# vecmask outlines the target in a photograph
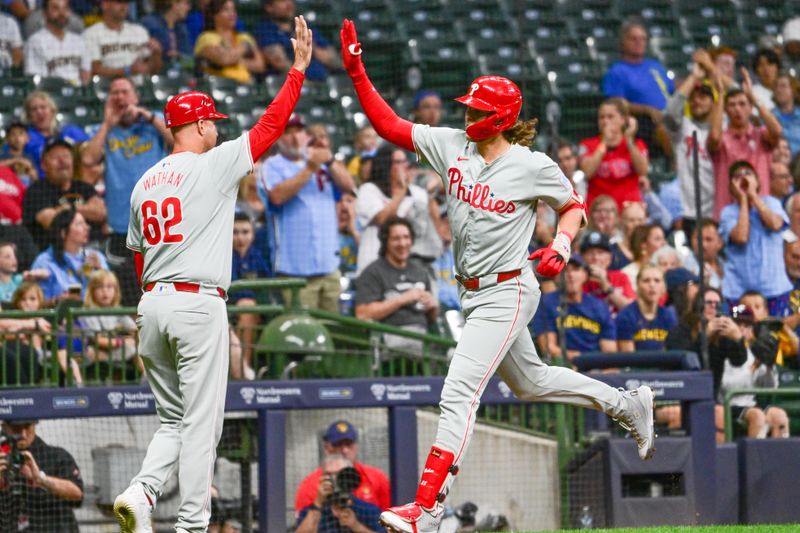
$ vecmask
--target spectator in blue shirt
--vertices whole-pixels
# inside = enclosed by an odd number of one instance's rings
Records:
[[[637,275],[637,299],[618,314],[616,322],[618,350],[622,352],[631,352],[645,350],[663,350],[668,334],[677,324],[677,319],[672,308],[664,307],[658,304],[666,290],[663,270],[659,266],[649,265],[642,268]]]
[[[560,291],[549,293],[542,296],[540,307],[533,320],[533,329],[539,344],[552,356],[563,356],[558,337],[560,324],[566,337],[567,359],[571,359],[585,352],[616,352],[616,330],[607,303],[584,292],[583,288],[588,278],[588,273],[582,257],[577,254],[573,254],[566,268],[566,310],[562,315],[559,310]]]
[[[778,200],[770,196],[760,196],[758,177],[752,165],[746,161],[736,161],[729,168],[730,185],[729,189],[734,201],[723,208],[720,217],[720,232],[726,247],[725,275],[722,285],[722,292],[731,307],[735,306],[742,295],[749,290],[757,290],[767,297],[771,316],[782,317],[789,313],[789,296],[792,286],[783,264],[778,258],[782,257],[783,249],[782,231],[789,223],[788,216]]]
[[[75,299],[78,295],[70,292],[73,287],[80,287],[80,299],[83,299],[90,275],[94,270],[108,270],[108,264],[104,255],[98,250],[86,248],[89,238],[89,226],[83,216],[75,210],[69,209],[56,214],[52,224],[53,243],[33,261],[32,269],[43,269],[49,271],[49,278],[40,282],[46,301],[54,302],[64,298]]]
[[[301,304],[334,312],[339,312],[340,282],[337,221],[335,203],[335,189],[352,191],[354,187],[353,179],[342,165],[335,165],[330,146],[322,139],[312,143],[301,117],[293,115],[288,122],[284,132],[276,143],[277,154],[266,159],[259,172],[257,186],[262,199],[269,204],[269,225],[275,236],[269,241],[272,245],[273,272],[278,276],[305,277],[308,284],[300,292]],[[288,290],[283,297],[288,301]]]
[[[796,101],[799,89],[797,80],[788,74],[784,73],[779,75],[775,83],[773,94],[773,99],[776,106],[773,111],[783,129],[783,136],[788,141],[792,157],[794,157],[800,150],[800,110],[796,105]]]
[[[628,101],[630,111],[638,120],[639,136],[645,140],[652,151],[655,146],[654,140],[662,145],[669,154],[669,139],[662,125],[663,114],[669,97],[674,90],[674,82],[667,75],[666,68],[657,60],[645,57],[648,43],[648,33],[643,23],[636,19],[629,19],[623,24],[621,32],[621,59],[611,65],[601,81],[604,97],[620,97]],[[661,130],[657,135],[656,129]]]
[[[191,6],[190,0],[155,0],[156,12],[144,17],[139,21],[147,30],[151,37],[157,40],[161,44],[162,60],[163,64],[167,65],[179,63],[185,59],[193,58],[193,49],[185,21],[189,13]]]
[[[106,252],[111,260],[122,289],[123,305],[136,305],[141,294],[136,273],[125,244],[130,212],[130,197],[136,183],[147,170],[167,155],[167,149],[172,143],[172,138],[160,114],[140,107],[137,89],[129,78],[119,77],[111,81],[102,124],[95,130],[82,155],[83,164],[97,164],[105,158],[105,200],[108,211],[108,224],[112,230],[106,245]]]
[[[39,177],[44,174],[41,165],[41,159],[44,146],[52,139],[63,140],[75,147],[88,139],[88,135],[79,126],[68,124],[58,127],[57,119],[58,109],[54,101],[47,92],[39,91],[34,91],[27,96],[24,103],[26,121],[29,125],[28,130],[29,140],[25,148],[25,154],[36,166]]]
[[[257,27],[255,33],[256,40],[266,59],[269,67],[268,74],[281,74],[287,72],[291,66],[294,59],[294,54],[291,39],[294,30],[293,25],[295,14],[295,0],[265,0],[264,6],[267,16]],[[340,68],[341,64],[333,49],[328,42],[317,29],[313,28],[313,58],[306,72],[306,79],[312,81],[320,81],[326,78],[329,70]]]

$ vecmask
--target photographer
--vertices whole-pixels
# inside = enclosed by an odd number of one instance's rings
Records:
[[[739,328],[747,349],[747,357],[744,364],[736,365],[726,361],[721,379],[720,390],[721,395],[730,390],[750,388],[778,388],[778,378],[775,362],[778,351],[778,339],[762,322],[756,323],[752,309],[745,305],[738,305],[731,309],[731,315]],[[773,438],[789,438],[789,423],[787,413],[780,407],[758,405],[755,395],[739,395],[730,400],[733,415],[746,429],[746,435],[750,438],[765,438],[769,432]]]
[[[381,509],[354,496],[353,491],[361,484],[361,479],[352,462],[340,454],[330,454],[325,457],[322,465],[323,475],[320,477],[314,502],[300,511],[296,533],[342,533],[346,532],[361,533],[380,532],[384,531],[378,522]]]
[[[36,420],[2,422],[2,437],[5,442],[0,446],[0,531],[24,531],[28,533],[78,533],[78,527],[73,510],[81,505],[83,498],[83,483],[79,469],[74,459],[66,450],[49,445],[36,435]]]
[[[340,454],[350,461],[360,476],[360,483],[353,492],[359,499],[383,509],[390,507],[391,497],[391,492],[389,480],[383,471],[376,467],[359,462],[358,458],[359,452],[358,433],[355,427],[347,420],[337,420],[330,424],[323,435],[322,439],[323,451],[325,456]],[[312,504],[316,498],[320,479],[324,473],[322,468],[317,468],[302,480],[296,493],[295,502],[295,509],[298,515],[305,508]]]

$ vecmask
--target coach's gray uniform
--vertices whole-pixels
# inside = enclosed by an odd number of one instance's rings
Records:
[[[442,390],[440,419],[435,445],[453,452],[457,466],[468,446],[481,396],[489,379],[497,371],[517,397],[528,400],[571,403],[578,406],[598,408],[614,417],[624,405],[620,391],[566,368],[546,366],[538,357],[528,327],[538,305],[541,293],[527,258],[529,241],[534,231],[536,204],[541,199],[557,210],[570,200],[573,188],[556,164],[547,155],[513,144],[506,153],[487,165],[477,150],[476,144],[468,141],[463,130],[415,125],[412,134],[417,153],[443,178],[457,274],[466,278],[481,277],[481,289],[471,291],[460,287],[460,297],[466,321]],[[498,284],[496,274],[522,269],[522,275]]]
[[[189,531],[206,531],[210,514],[210,492],[217,444],[221,436],[229,361],[229,338],[226,305],[218,290],[228,291],[231,275],[233,218],[239,183],[253,168],[248,136],[246,132],[240,137],[202,154],[183,152],[170,155],[148,170],[135,186],[131,198],[131,213],[127,241],[128,247],[143,254],[144,266],[142,281],[146,291],[139,304],[137,321],[140,337],[139,352],[143,358],[147,377],[156,400],[161,426],[153,437],[141,470],[132,482],[141,482],[155,502],[175,468],[179,467],[180,506],[177,527]],[[200,284],[199,293],[177,291],[173,282]]]

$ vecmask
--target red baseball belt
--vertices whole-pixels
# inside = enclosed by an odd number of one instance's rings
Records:
[[[477,290],[481,288],[481,279],[485,279],[490,276],[469,278],[465,278],[456,274],[457,281],[467,290]],[[521,269],[517,269],[515,270],[498,273],[496,276],[496,283],[498,284],[511,279],[515,278],[521,274]]]
[[[201,285],[196,283],[182,282],[161,282],[164,283],[168,283],[172,285],[176,291],[183,292],[200,293]],[[144,291],[149,292],[160,282],[149,282],[144,287]],[[216,287],[217,294],[224,299],[226,296],[225,290],[219,287]]]

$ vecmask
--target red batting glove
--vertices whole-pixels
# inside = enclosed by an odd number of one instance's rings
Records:
[[[366,72],[361,58],[362,51],[361,45],[358,41],[355,27],[353,22],[348,19],[344,19],[340,32],[341,48],[343,64],[345,69],[351,77]]]
[[[569,260],[571,245],[571,238],[566,232],[559,232],[548,246],[534,251],[527,259],[532,260],[541,259],[535,271],[545,277],[555,277],[561,272]]]

